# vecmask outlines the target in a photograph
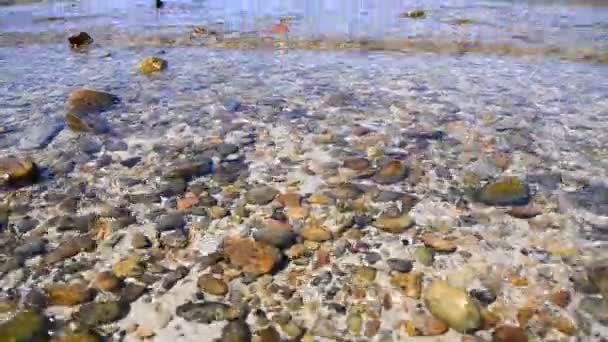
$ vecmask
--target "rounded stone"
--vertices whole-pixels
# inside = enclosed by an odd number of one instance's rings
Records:
[[[139,63],[138,68],[139,72],[146,75],[158,72],[165,70],[168,66],[168,62],[164,59],[157,57],[151,56],[145,58]]]
[[[379,170],[373,177],[374,181],[380,184],[393,184],[398,182],[402,180],[407,177],[408,171],[407,167],[401,162],[396,160],[392,160],[383,165]]]
[[[113,292],[120,290],[122,286],[122,280],[116,276],[112,272],[106,271],[97,274],[93,282],[93,287],[102,291]]]
[[[528,338],[524,330],[520,327],[508,325],[503,325],[495,328],[495,329],[492,335],[492,342],[527,342]]]
[[[10,184],[16,184],[26,182],[32,182],[36,180],[38,176],[38,167],[31,159],[27,158],[8,157],[0,158],[0,183],[3,182]]]
[[[222,330],[222,333],[220,341],[223,342],[248,342],[252,341],[252,334],[249,326],[247,322],[243,320],[236,320],[227,323]]]
[[[399,216],[394,216],[390,214],[384,213],[374,220],[373,225],[377,228],[390,233],[397,234],[401,233],[412,227],[415,223],[414,219],[406,213],[404,213]]]
[[[410,260],[394,258],[389,258],[387,261],[388,267],[389,265],[390,270],[405,273],[410,272],[413,268],[413,262]]]
[[[475,196],[478,201],[487,205],[496,206],[522,206],[528,204],[531,196],[529,186],[519,178],[515,177],[506,177],[502,179],[488,184],[478,190]]]
[[[436,280],[426,288],[423,295],[426,306],[433,315],[447,324],[453,329],[460,332],[466,332],[474,330],[480,327],[482,322],[481,315],[479,310],[475,303],[464,290],[452,287],[447,282],[440,280]]]
[[[269,186],[258,186],[248,191],[245,196],[246,200],[249,204],[261,205],[265,205],[269,203],[277,196],[279,192],[275,189]]]
[[[220,296],[224,296],[228,291],[228,286],[223,280],[216,278],[210,274],[202,274],[198,279],[197,283],[200,290],[206,293],[213,295]]]

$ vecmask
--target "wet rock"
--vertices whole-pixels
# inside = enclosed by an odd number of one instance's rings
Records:
[[[252,239],[242,238],[230,238],[224,244],[224,255],[232,265],[240,268],[245,272],[257,275],[268,273],[274,270],[281,259],[280,251],[275,247],[266,243],[258,242]]]
[[[145,269],[144,264],[140,256],[136,255],[132,255],[124,258],[115,263],[112,267],[113,273],[118,277],[122,278],[133,277],[137,278],[143,274]]]
[[[449,286],[446,281],[436,280],[427,287],[424,292],[424,301],[428,309],[434,316],[447,324],[453,329],[460,332],[465,332],[474,330],[480,327],[482,322],[479,310],[474,302],[465,291]]]
[[[197,282],[199,289],[203,292],[214,295],[219,296],[224,296],[228,291],[228,286],[223,280],[216,278],[210,274],[204,274],[199,277]]]
[[[139,64],[138,67],[138,71],[143,74],[146,75],[152,74],[164,70],[168,67],[168,62],[161,58],[153,56],[144,58]]]
[[[89,132],[97,134],[103,134],[109,132],[110,128],[109,122],[104,118],[98,115],[93,115],[93,113],[89,113],[85,112],[81,113],[75,112],[68,112],[65,117],[65,123],[68,128],[74,132],[80,133],[81,132]]]
[[[426,234],[421,238],[425,246],[434,250],[435,251],[445,253],[451,253],[456,251],[457,247],[452,241],[442,238],[434,234]]]
[[[109,126],[106,120],[98,115],[91,114],[98,114],[109,109],[114,105],[120,102],[118,97],[109,93],[87,89],[80,89],[72,92],[69,97],[67,105],[68,111],[65,120],[68,127],[74,131],[79,132],[84,132],[91,131],[97,133],[104,133],[109,130]]]
[[[25,294],[22,298],[21,303],[24,308],[39,311],[47,307],[47,298],[45,293],[41,290],[37,288],[30,288]]]
[[[159,193],[137,193],[133,194],[127,194],[127,198],[129,202],[136,204],[145,204],[160,203],[161,201],[161,197]]]
[[[475,196],[476,200],[487,205],[500,206],[522,206],[528,204],[531,196],[529,186],[517,177],[506,177],[501,180],[487,184],[478,191]]]
[[[39,221],[28,216],[27,216],[22,219],[22,220],[18,222],[15,226],[16,231],[21,234],[24,234],[34,229],[38,226],[39,222]]]
[[[344,161],[342,167],[357,171],[364,171],[370,168],[371,164],[371,163],[368,159],[364,158],[352,158]]]
[[[23,132],[23,136],[19,141],[19,148],[22,150],[27,150],[40,149],[46,147],[61,130],[64,126],[54,119],[46,119],[42,119],[34,125],[29,127]]]
[[[301,205],[301,197],[299,194],[295,193],[283,193],[285,194],[281,194],[277,197],[277,201],[284,207],[289,208],[299,208]]]
[[[373,226],[384,231],[395,234],[399,234],[402,233],[413,226],[415,223],[413,218],[406,213],[403,213],[399,215],[394,215],[396,214],[388,212],[382,214],[373,221]]]
[[[183,230],[171,231],[173,232],[164,233],[161,235],[160,240],[161,246],[169,248],[178,249],[184,248],[188,246],[189,240],[188,236]]]
[[[358,198],[364,193],[358,186],[348,183],[350,184],[342,184],[333,189],[331,193],[332,197],[339,200],[353,200]]]
[[[352,278],[352,283],[358,286],[368,286],[372,284],[376,279],[377,271],[375,268],[366,266],[359,266],[356,270]]]
[[[406,273],[411,271],[413,268],[413,262],[410,260],[394,258],[389,258],[387,261],[387,265],[388,265],[390,270],[398,272]]]
[[[223,342],[248,342],[252,341],[252,336],[250,328],[248,324],[245,320],[236,320],[227,323],[222,330],[222,333],[220,341]]]
[[[131,246],[136,249],[143,249],[151,247],[152,243],[151,242],[148,238],[147,236],[140,232],[135,232],[137,233],[134,233],[131,239]]]
[[[281,342],[281,337],[279,333],[274,327],[270,326],[258,331],[256,334],[259,339],[259,342]]]
[[[372,178],[376,182],[380,184],[393,184],[402,181],[408,174],[408,170],[406,166],[401,162],[397,160],[393,160],[384,164],[379,170]]]
[[[315,220],[310,220],[306,225],[300,232],[300,236],[306,240],[310,241],[319,242],[327,241],[332,239],[332,232],[328,229],[320,224]]]
[[[122,140],[115,139],[111,139],[107,141],[106,141],[104,145],[106,151],[113,152],[123,151],[127,151],[128,150],[128,146],[126,142]]]
[[[417,272],[412,272],[408,273],[397,273],[392,276],[390,281],[392,285],[400,289],[405,296],[418,299],[420,298],[422,285],[422,274]]]
[[[40,313],[32,311],[22,311],[10,319],[0,324],[0,341],[7,342],[45,341],[48,338],[47,325],[47,319]]]
[[[39,173],[37,165],[32,160],[28,158],[4,157],[0,159],[0,183],[6,183],[10,185],[15,185],[28,184],[37,180]]]
[[[136,301],[146,290],[146,287],[132,282],[129,282],[123,287],[121,291],[119,296],[122,301],[128,303]]]
[[[373,251],[371,252],[366,253],[364,258],[366,262],[372,265],[375,264],[382,259],[382,256],[378,253]]]
[[[361,314],[357,312],[352,312],[354,313],[349,314],[346,319],[346,323],[348,331],[353,335],[360,335],[362,331],[363,327],[363,320]]]
[[[551,295],[551,302],[556,305],[563,308],[567,307],[570,303],[571,301],[571,297],[570,293],[566,290],[560,290],[553,292]]]
[[[277,196],[279,192],[275,189],[269,186],[258,186],[248,191],[245,196],[246,199],[249,204],[264,205],[269,203]]]
[[[172,230],[177,230],[181,229],[185,227],[186,223],[184,219],[183,214],[176,212],[170,214],[162,215],[156,224],[156,231],[162,232]]]
[[[46,241],[38,238],[34,238],[30,240],[15,248],[14,252],[15,254],[24,258],[30,258],[37,255],[44,253],[46,248]]]
[[[93,38],[86,32],[80,32],[77,34],[75,34],[68,37],[68,41],[70,45],[71,48],[81,48],[90,45],[94,42]]]
[[[60,336],[54,337],[50,342],[102,342],[101,338],[97,335],[91,332],[82,332],[76,331],[74,332],[69,332],[64,334]]]
[[[325,104],[326,106],[335,107],[342,107],[347,106],[354,102],[355,98],[353,94],[352,93],[344,92],[338,92],[331,95],[325,100]]]
[[[133,157],[122,160],[120,162],[121,165],[127,168],[132,168],[139,163],[142,159],[141,157],[135,156],[137,157]]]
[[[240,108],[241,110],[241,102],[238,98],[230,97],[223,101],[223,105],[226,110],[230,112],[235,112],[239,111]],[[231,153],[226,154],[227,155]],[[235,152],[230,152],[233,153]]]
[[[61,284],[51,285],[45,289],[47,296],[47,301],[49,305],[72,306],[78,305],[86,302],[92,299],[93,295],[92,291],[85,285],[80,283],[70,284],[71,285]]]
[[[297,236],[296,234],[287,223],[279,222],[272,224],[274,222],[266,223],[266,226],[261,229],[256,230],[253,234],[253,238],[257,241],[263,242],[274,246],[281,249],[287,248],[294,244]]]
[[[92,251],[95,247],[95,241],[89,236],[85,236],[87,235],[73,238],[70,238],[62,242],[54,249],[44,257],[45,264],[53,264],[59,262],[63,260],[77,255],[82,251]]]
[[[608,259],[604,260],[598,261],[591,265],[587,268],[587,272],[589,279],[599,290],[602,295],[604,299],[608,299]]]
[[[522,328],[515,326],[507,325],[503,325],[495,328],[495,329],[492,335],[492,342],[527,342],[528,338],[525,332]]]
[[[497,296],[496,295],[492,290],[488,289],[473,289],[470,291],[470,295],[481,303],[485,305],[489,305],[496,301]]]
[[[180,195],[184,193],[187,187],[187,183],[184,178],[176,177],[163,177],[159,186],[159,191],[161,196],[168,197],[176,196]]]
[[[86,136],[84,136],[80,138],[78,142],[78,146],[79,150],[86,154],[92,155],[97,153],[101,151],[102,147],[101,143],[99,141],[92,137]]]
[[[566,194],[566,198],[576,206],[597,215],[604,216],[608,216],[608,186],[592,184],[587,184],[578,191]]]
[[[426,16],[426,12],[423,10],[418,10],[412,10],[405,12],[400,15],[400,17],[405,18],[419,19],[427,17]]]
[[[225,304],[217,302],[208,302],[196,303],[189,302],[181,305],[176,308],[176,315],[186,320],[187,321],[207,324],[218,321],[235,318],[235,313],[233,308]]]
[[[516,218],[523,219],[529,219],[537,216],[541,214],[542,214],[542,210],[539,208],[531,204],[529,204],[525,206],[518,206],[514,207],[507,212],[510,215]]]
[[[104,302],[94,302],[83,304],[74,316],[79,323],[85,326],[93,327],[114,322],[121,319],[127,315],[129,311],[129,305],[120,301],[108,301]]]
[[[182,178],[186,180],[207,175],[213,171],[213,163],[212,159],[208,158],[202,158],[196,161],[190,162],[183,162],[173,165],[169,174],[168,175],[169,177]]]
[[[123,283],[121,279],[116,276],[111,272],[105,271],[97,274],[94,280],[93,279],[92,287],[102,291],[113,292],[119,291]]]
[[[82,233],[86,233],[94,227],[95,221],[95,215],[75,216],[68,215],[60,218],[56,228],[58,232],[75,231]]]

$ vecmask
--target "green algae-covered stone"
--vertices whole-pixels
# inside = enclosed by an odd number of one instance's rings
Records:
[[[168,63],[166,60],[156,57],[147,57],[142,60],[138,66],[138,70],[143,74],[150,74],[162,71],[168,67]]]
[[[46,320],[45,317],[40,314],[33,311],[24,311],[17,314],[12,318],[4,323],[0,324],[0,342],[35,342],[47,340]]]
[[[487,205],[500,206],[522,206],[528,204],[531,196],[529,186],[522,180],[516,177],[507,177],[500,180],[488,184],[481,188],[476,194],[476,200]]]

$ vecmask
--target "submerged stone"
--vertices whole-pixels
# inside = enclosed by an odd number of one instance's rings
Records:
[[[408,171],[407,167],[401,162],[397,160],[392,160],[383,165],[378,172],[374,175],[372,179],[376,182],[380,184],[391,184],[396,183],[402,180],[407,177]]]
[[[162,58],[151,56],[152,57],[147,57],[142,60],[138,66],[139,72],[146,75],[158,72],[165,70],[168,66],[168,62]]]
[[[498,206],[522,206],[528,204],[531,196],[529,186],[522,180],[516,177],[507,177],[500,180],[488,184],[481,188],[475,195],[476,200],[487,205]]]
[[[19,313],[18,313],[13,317],[0,325],[0,342],[26,342],[43,341],[47,339],[47,320],[42,314],[32,311],[24,311]]]
[[[32,126],[27,128],[23,133],[23,137],[19,141],[19,148],[22,150],[40,149],[46,147],[61,130],[64,127],[60,123],[53,119],[42,119],[41,121]]]
[[[385,213],[376,218],[373,223],[373,226],[377,228],[390,233],[399,234],[412,227],[415,223],[414,219],[406,213],[404,213],[398,216],[395,216]]]
[[[0,158],[0,183],[4,182],[8,184],[14,185],[22,183],[27,183],[35,181],[39,175],[37,166],[31,159],[27,158],[8,157]]]
[[[569,193],[565,196],[576,206],[597,215],[608,216],[608,186],[602,185],[593,185],[587,184],[579,190],[575,192]]]
[[[447,324],[453,329],[460,332],[466,332],[474,330],[480,327],[482,322],[481,315],[479,310],[475,303],[464,290],[452,287],[445,281],[439,280],[430,284],[424,291],[424,301],[428,309],[434,316]]]
[[[236,320],[226,324],[222,330],[221,342],[250,342],[252,339],[252,335],[251,330],[248,324],[245,320]]]
[[[71,47],[74,48],[79,48],[92,44],[94,41],[92,37],[86,32],[80,32],[77,34],[75,34],[68,37],[68,41]]]
[[[188,321],[193,322],[208,324],[216,321],[220,321],[233,318],[234,310],[229,305],[218,302],[210,302],[194,303],[190,302],[178,306],[176,310],[176,315]]]
[[[82,305],[74,317],[83,325],[92,327],[110,323],[121,319],[126,316],[129,310],[129,305],[120,301],[109,301],[105,302],[93,302]]]

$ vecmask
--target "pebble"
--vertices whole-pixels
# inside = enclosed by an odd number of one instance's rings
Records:
[[[92,284],[92,287],[102,291],[115,292],[119,290],[122,286],[122,280],[116,276],[112,272],[104,271],[97,274]]]
[[[402,233],[413,226],[415,223],[414,219],[406,213],[396,216],[392,215],[392,213],[385,213],[376,218],[373,223],[373,226],[384,231],[395,234],[399,234]]]
[[[0,323],[0,341],[13,342],[29,341],[46,340],[48,335],[47,328],[48,323],[46,318],[40,313],[33,311],[23,311],[16,314],[16,315],[4,322]]]
[[[366,287],[370,285],[375,281],[377,272],[376,268],[365,266],[358,267],[353,275],[352,282],[354,285]]]
[[[38,177],[38,168],[34,161],[28,158],[6,157],[2,157],[0,160],[0,183],[4,182],[13,185],[17,185],[21,183],[27,183],[35,181]]]
[[[229,262],[234,266],[240,268],[245,272],[257,275],[269,273],[277,266],[281,259],[280,251],[276,247],[262,242],[258,242],[252,239],[242,238],[228,239],[224,244],[224,255]]]
[[[133,277],[137,277],[141,276],[144,272],[144,265],[142,259],[137,255],[130,255],[120,260],[113,265],[112,268],[113,273],[118,277],[122,278]]]
[[[119,102],[119,98],[112,94],[100,91],[88,89],[79,89],[74,91],[70,94],[67,102],[68,112],[77,114],[101,112],[110,108]]]
[[[531,196],[529,186],[522,180],[516,177],[504,177],[506,178],[488,184],[483,187],[477,192],[476,197],[478,201],[487,205],[496,206],[525,206],[530,200]]]
[[[23,136],[19,141],[19,148],[22,150],[28,150],[41,149],[47,146],[64,127],[55,119],[49,118],[42,119],[34,125],[29,127],[23,132]]]
[[[131,240],[131,246],[136,249],[143,249],[151,247],[152,244],[150,240],[147,236],[140,232],[136,232],[132,235]]]
[[[176,315],[186,320],[187,321],[208,324],[217,321],[221,321],[235,317],[235,313],[233,308],[226,304],[217,302],[207,301],[206,302],[196,303],[189,302],[178,306],[176,309]]]
[[[425,290],[423,295],[426,306],[433,315],[447,324],[453,329],[460,332],[465,332],[474,330],[480,327],[482,322],[480,311],[474,302],[465,291],[452,287],[445,281],[437,280],[431,283]]]
[[[121,291],[119,296],[121,300],[127,303],[133,302],[139,298],[146,290],[146,287],[132,282],[127,282],[123,287]]]
[[[426,336],[436,336],[445,334],[449,329],[448,325],[442,321],[433,317],[426,318],[424,323],[423,334]]]
[[[248,342],[252,341],[252,335],[251,330],[247,322],[243,320],[236,320],[227,323],[222,330],[221,342]]]
[[[394,286],[401,290],[401,292],[407,297],[419,299],[420,298],[422,289],[422,274],[418,272],[411,272],[409,273],[396,273],[391,276],[390,284]]]
[[[258,341],[261,342],[281,342],[281,337],[279,333],[274,327],[270,326],[256,332],[256,336],[258,337]]]
[[[106,301],[104,302],[95,302],[87,303],[81,306],[74,316],[79,323],[85,326],[93,327],[114,322],[121,319],[129,312],[129,305],[120,301]]]
[[[495,328],[494,332],[492,334],[492,342],[527,342],[528,338],[525,332],[522,328],[516,326],[508,325],[503,325]]]
[[[258,186],[248,191],[245,196],[246,199],[249,204],[261,205],[265,205],[269,203],[277,196],[279,192],[275,189],[269,186]]]
[[[372,265],[375,264],[382,259],[382,256],[378,253],[373,251],[371,252],[366,253],[364,258],[366,262]]]
[[[496,301],[497,297],[495,293],[492,290],[488,289],[473,289],[470,291],[470,295],[481,303],[485,305],[489,305]]]
[[[49,286],[45,289],[47,296],[47,301],[49,305],[72,306],[78,305],[86,302],[92,299],[93,295],[89,288],[85,285],[80,283],[70,284],[71,285],[61,284],[57,284]]]
[[[566,290],[557,290],[559,291],[554,291],[551,295],[551,302],[556,305],[563,308],[567,307],[570,303],[571,301],[571,293]]]
[[[217,296],[224,296],[228,291],[228,286],[223,280],[216,278],[210,274],[202,274],[198,279],[197,283],[200,290],[206,293]]]
[[[378,171],[372,178],[376,182],[380,184],[393,184],[402,181],[406,176],[407,178],[408,171],[407,167],[401,162],[396,160],[392,160],[383,165]]]
[[[186,223],[183,214],[176,212],[162,215],[156,224],[156,230],[160,232],[168,231],[172,230],[181,229],[185,227]]]
[[[139,72],[145,75],[156,73],[166,69],[168,66],[168,62],[161,58],[153,56],[144,58],[139,64],[138,67]]]
[[[445,253],[452,253],[456,251],[457,247],[453,242],[439,237],[436,235],[430,234],[426,234],[421,238],[425,246],[434,250],[435,251]]]
[[[297,235],[291,228],[289,224],[279,221],[273,220],[266,223],[266,226],[260,229],[256,230],[253,234],[253,238],[257,241],[263,242],[274,246],[278,248],[283,249],[288,248],[295,243]]]
[[[161,234],[160,239],[160,243],[162,247],[170,248],[175,249],[181,249],[187,247],[189,242],[189,238],[187,234],[182,230],[178,230],[174,231],[168,232]]]
[[[81,48],[90,45],[94,42],[93,38],[86,32],[80,32],[77,34],[73,34],[68,37],[68,41],[71,47],[74,48]]]
[[[332,239],[332,234],[330,230],[323,226],[320,226],[316,220],[310,220],[306,226],[300,231],[300,236],[306,240],[310,241],[319,242],[327,241]]]
[[[390,258],[387,260],[387,264],[390,270],[393,271],[404,273],[406,273],[410,272],[413,268],[413,262],[409,260],[403,259],[394,258]]]

